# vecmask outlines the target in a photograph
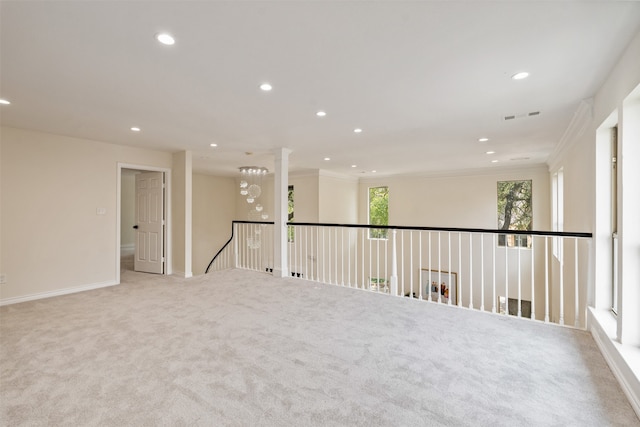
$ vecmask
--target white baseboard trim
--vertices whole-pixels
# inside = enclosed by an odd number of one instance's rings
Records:
[[[611,314],[607,313],[599,313],[594,309],[590,307],[587,313],[589,319],[590,331],[605,360],[622,388],[638,418],[640,418],[640,376],[636,373],[630,359],[633,358],[639,360],[640,353],[640,349],[632,349],[625,351],[624,346],[616,342],[610,337],[611,331],[608,333],[606,329],[610,329],[611,325],[604,325],[598,320],[603,316]],[[636,365],[635,370],[639,369]]]
[[[135,243],[130,243],[132,244],[122,244],[120,247],[120,256],[134,255],[135,251]]]
[[[15,297],[0,299],[0,306],[15,304],[25,302],[42,299],[59,296],[96,289],[118,285],[119,283],[114,280],[91,284],[55,290]]]

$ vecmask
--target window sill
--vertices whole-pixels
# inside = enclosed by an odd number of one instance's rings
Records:
[[[588,313],[589,318],[588,322],[590,331],[603,356],[620,384],[622,389],[630,402],[637,415],[640,417],[640,348],[635,346],[622,344],[618,342],[616,338],[617,332],[617,322],[615,317],[610,310],[603,309],[597,310],[589,306]]]

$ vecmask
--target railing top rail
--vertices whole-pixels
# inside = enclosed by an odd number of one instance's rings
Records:
[[[426,231],[439,231],[450,232],[473,233],[508,235],[533,235],[538,236],[561,237],[588,238],[592,238],[592,233],[584,232],[562,232],[546,231],[524,230],[509,230],[491,229],[469,228],[439,227],[403,226],[395,226],[391,225],[387,226],[379,225],[357,224],[321,223],[294,222],[287,222],[287,226],[307,226],[330,227],[360,228],[373,229],[407,230]]]
[[[274,221],[258,221],[240,220],[233,220],[232,223],[247,224],[256,224],[273,225],[274,223]]]

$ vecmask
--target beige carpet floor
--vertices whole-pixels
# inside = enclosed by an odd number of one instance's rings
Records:
[[[408,299],[292,279],[277,279],[263,273],[229,270],[187,280],[123,271],[123,285],[0,308],[0,426],[552,426],[640,426],[639,421],[588,333],[501,316],[485,314]]]

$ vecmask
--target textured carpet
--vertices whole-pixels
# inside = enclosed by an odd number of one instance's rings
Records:
[[[187,280],[125,271],[119,286],[0,308],[0,424],[6,426],[26,425],[85,426],[227,425],[300,426],[640,426],[638,420],[588,333],[533,322],[440,306],[431,303],[291,279],[277,279],[263,273],[229,270]]]

